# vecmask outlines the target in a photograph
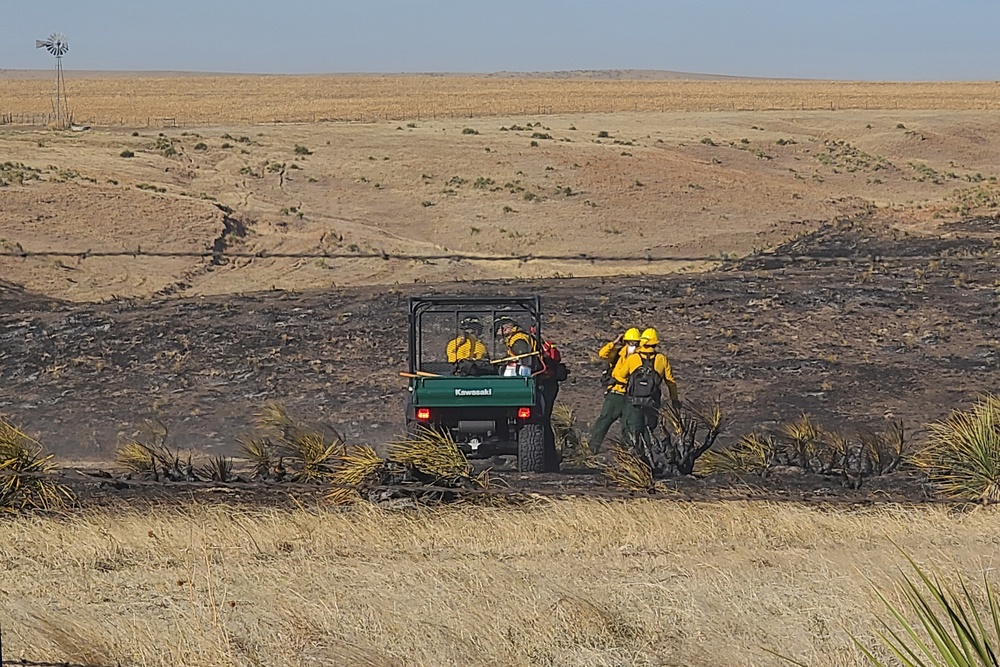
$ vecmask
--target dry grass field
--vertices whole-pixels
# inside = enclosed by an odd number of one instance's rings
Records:
[[[105,126],[224,125],[272,122],[363,121],[387,121],[553,114],[601,114],[618,112],[812,110],[997,110],[1000,86],[997,82],[927,83],[810,81],[754,79],[684,80],[603,79],[583,77],[553,78],[506,76],[388,76],[174,76],[96,77],[81,73],[68,79],[71,110],[78,122]],[[22,117],[50,112],[51,82],[41,78],[0,78],[0,115],[18,123]]]
[[[245,509],[221,506],[92,511],[68,516],[3,519],[0,552],[0,623],[4,628],[5,657],[159,666],[302,665],[404,666],[757,666],[786,664],[764,650],[771,649],[817,667],[866,665],[847,633],[873,644],[874,619],[885,616],[870,585],[890,593],[907,565],[894,543],[930,570],[945,574],[994,572],[998,541],[996,511],[980,510],[962,514],[931,508],[827,510],[792,505],[698,504],[654,501],[626,503],[568,500],[515,509],[458,508],[409,512]]]
[[[777,245],[834,219],[864,216],[909,234],[936,234],[941,223],[993,211],[999,200],[1000,135],[991,113],[979,111],[722,112],[649,112],[350,123],[209,126],[161,130],[103,129],[80,133],[0,127],[0,248],[78,252],[108,250],[206,251],[219,245],[245,252],[376,254],[378,259],[250,258],[212,264],[203,258],[0,259],[1,276],[36,292],[76,301],[161,295],[223,294],[242,291],[505,278],[575,277],[701,270],[713,261],[631,262],[648,256],[733,257]],[[622,258],[623,262],[549,261],[440,261],[382,259],[382,253],[418,255],[461,253],[492,258],[531,255],[599,255]],[[228,206],[244,228],[229,228],[218,205]]]

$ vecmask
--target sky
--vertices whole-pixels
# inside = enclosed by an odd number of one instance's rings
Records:
[[[161,70],[293,74],[352,72],[535,72],[594,69],[652,69],[749,76],[873,80],[1000,80],[1000,1],[989,0],[501,0],[123,0],[0,0],[0,69],[42,69],[52,66],[51,55],[34,48],[34,39],[65,32],[71,47],[64,64],[68,70]]]

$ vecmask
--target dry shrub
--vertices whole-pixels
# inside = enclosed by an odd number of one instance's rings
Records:
[[[339,432],[326,424],[310,424],[294,419],[282,404],[271,403],[264,407],[257,415],[258,426],[264,436],[243,440],[243,452],[247,454],[255,468],[255,473],[267,468],[269,473],[281,479],[285,479],[284,460],[288,459],[290,468],[287,472],[288,479],[308,483],[317,483],[328,479],[332,473],[337,459],[346,453],[346,444]]]
[[[217,456],[212,458],[205,464],[198,469],[197,473],[201,478],[210,481],[224,483],[231,483],[245,481],[234,472],[233,459],[222,456]]]
[[[697,459],[710,449],[727,425],[719,403],[715,402],[707,406],[689,402],[684,404],[684,408],[665,407],[660,412],[660,420],[669,428],[659,443],[659,451],[654,452],[654,472],[659,476],[691,475]]]
[[[1000,502],[1000,397],[989,395],[982,398],[968,411],[954,411],[943,421],[929,424],[930,436],[928,446],[915,457],[916,465],[928,473],[932,482],[947,496],[985,502]]]
[[[364,446],[351,449],[338,457],[331,479],[338,487],[327,496],[329,500],[338,504],[348,504],[363,498],[375,502],[390,502],[400,500],[428,502],[450,502],[469,497],[461,491],[483,491],[489,488],[490,480],[487,470],[473,478],[472,467],[449,433],[422,427],[389,445],[388,458],[381,459],[372,448]],[[488,500],[486,495],[472,494],[473,499]]]
[[[803,414],[794,421],[784,424],[774,432],[756,432],[746,435],[729,448],[707,452],[697,467],[701,473],[747,473],[766,476],[777,467],[794,468],[808,473],[843,476],[849,486],[859,487],[864,477],[884,475],[896,471],[905,459],[907,448],[906,434],[902,422],[894,422],[888,430],[883,432],[867,430],[850,437],[834,431],[827,431]]]
[[[659,488],[654,478],[653,469],[649,463],[630,449],[616,443],[610,447],[611,459],[608,463],[602,465],[601,469],[606,480],[612,485],[627,490],[639,493],[655,493]]]
[[[42,445],[28,436],[17,426],[0,417],[0,511],[22,511],[28,509],[62,509],[73,503],[74,496],[69,487],[43,476],[54,471],[53,456],[45,453]]]
[[[337,487],[328,495],[328,499],[336,504],[349,504],[361,500],[360,489],[381,479],[388,465],[370,446],[363,445],[349,449],[339,460],[330,479]]]
[[[561,461],[575,468],[596,468],[596,458],[589,448],[588,443],[577,427],[575,409],[564,403],[558,402],[554,405],[551,417],[551,423],[555,437],[556,445]]]
[[[698,462],[698,472],[708,474],[719,473],[742,472],[763,475],[773,466],[778,446],[773,436],[757,433],[752,433],[742,437],[737,443],[730,447],[720,450],[708,450]]]
[[[267,481],[271,479],[275,469],[281,462],[275,451],[274,446],[268,438],[256,436],[249,436],[236,439],[240,450],[251,466],[251,479],[258,481]]]
[[[429,478],[428,481],[446,483],[469,478],[471,474],[471,466],[449,432],[426,428],[421,428],[389,446],[389,459],[408,467]]]

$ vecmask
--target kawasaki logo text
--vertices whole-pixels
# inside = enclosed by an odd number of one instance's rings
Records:
[[[455,388],[455,396],[459,397],[472,396],[492,396],[493,391],[492,388],[478,389],[465,389]]]

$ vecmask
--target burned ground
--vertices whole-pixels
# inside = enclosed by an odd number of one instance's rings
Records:
[[[770,426],[807,412],[828,428],[848,431],[883,426],[887,419],[903,419],[912,432],[1000,386],[996,220],[976,220],[949,226],[940,237],[910,237],[858,222],[830,225],[764,255],[753,256],[709,273],[647,277],[455,283],[407,288],[347,288],[305,293],[269,292],[233,296],[69,304],[29,294],[0,282],[0,412],[20,422],[58,454],[75,459],[107,459],[120,439],[133,435],[143,419],[159,420],[169,431],[168,444],[216,453],[234,453],[236,437],[252,428],[254,411],[269,402],[282,402],[299,417],[336,424],[351,442],[384,443],[401,430],[406,358],[405,302],[411,294],[542,294],[547,336],[558,342],[573,371],[560,398],[577,408],[582,427],[594,417],[602,399],[595,353],[601,343],[627,326],[658,326],[684,398],[702,401],[720,399],[732,424],[720,445],[754,428]]]

